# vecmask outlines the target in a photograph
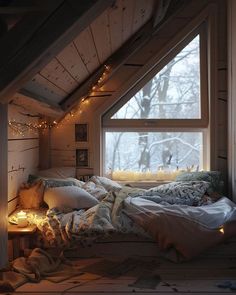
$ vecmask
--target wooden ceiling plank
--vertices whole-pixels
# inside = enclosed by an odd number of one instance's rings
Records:
[[[150,0],[146,3],[148,4],[146,7],[145,13],[143,18],[142,19],[143,22],[142,25],[146,23],[152,16],[155,10],[156,0]]]
[[[80,34],[77,38],[74,39],[74,43],[81,57],[81,58],[89,72],[90,73],[94,72],[95,69],[99,67],[100,64],[93,38],[90,27],[88,27],[82,32]]]
[[[58,87],[66,92],[66,93],[70,93],[75,89],[78,84],[77,82],[67,71],[60,63],[56,58],[53,58],[40,72],[41,75]]]
[[[134,13],[135,0],[123,0],[123,4],[122,11],[123,9],[123,14],[122,19],[123,17],[122,23],[123,27],[122,28],[122,41],[123,43],[129,39],[132,34],[133,12]]]
[[[90,25],[97,52],[100,62],[101,63],[102,63],[110,56],[112,52],[111,47],[111,43],[109,27],[108,13],[106,9],[98,18],[96,18]]]
[[[129,57],[133,54],[144,44],[146,40],[148,40],[153,29],[152,23],[151,19],[146,25],[142,27],[139,31],[119,49],[115,53],[111,55],[105,63],[111,67],[111,72],[108,77],[110,78],[123,64]],[[78,100],[79,100],[91,90],[92,85],[96,84],[104,70],[104,66],[102,65],[82,84],[74,91],[72,95],[68,96],[61,104],[63,110],[70,110],[76,102]]]
[[[34,76],[34,78],[29,81],[24,85],[24,89],[35,93],[52,101],[57,103],[61,101],[65,97],[69,94],[65,92],[64,91],[57,87],[42,76],[39,74],[38,74]]]
[[[94,18],[102,13],[105,9],[111,5],[112,0],[65,0],[55,12],[51,14],[47,21],[38,28],[27,42],[22,45],[15,55],[8,59],[4,66],[0,68],[0,92],[1,102],[8,102],[13,94],[26,82],[30,79],[49,62],[52,57],[56,55],[66,46],[83,30],[89,25]],[[2,52],[7,50],[4,44],[0,49],[0,57]],[[17,44],[22,35],[22,31],[18,38],[13,41]]]
[[[79,84],[82,83],[89,74],[89,73],[82,60],[73,42],[67,46],[56,56],[59,61],[74,78]]]
[[[126,61],[132,56],[147,42],[163,27],[166,22],[170,22],[170,19],[174,18],[177,13],[179,14],[182,9],[182,6],[180,9],[176,9],[175,13],[172,14],[170,18],[157,27],[153,27],[153,20],[151,19],[140,29],[119,49],[106,61],[106,64],[110,66],[111,70],[107,77],[107,79],[103,82],[105,83],[113,77],[113,76]],[[63,110],[67,110],[68,111],[73,108],[73,106],[81,100],[83,96],[87,94],[91,90],[91,86],[95,84],[99,77],[99,73],[101,74],[103,70],[103,65],[96,71],[91,75],[87,83],[82,84],[79,88],[74,91],[73,94],[68,97],[63,101],[61,105]]]
[[[134,33],[139,30],[142,26],[147,20],[147,18],[151,15],[149,14],[152,8],[153,4],[153,0],[136,0],[135,3],[134,15],[133,17],[132,32]]]
[[[153,18],[153,26],[156,27],[164,18],[167,12],[169,6],[171,2],[171,0],[159,0],[156,6],[156,13]]]
[[[123,5],[122,0],[117,0],[114,6],[110,8],[108,13],[109,19],[109,23],[110,33],[111,43],[112,53],[114,53],[122,44],[122,13]]]

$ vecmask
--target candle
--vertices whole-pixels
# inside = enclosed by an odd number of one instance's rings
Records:
[[[26,212],[22,211],[21,211],[17,213],[17,217],[18,227],[25,227],[29,224],[28,223]]]

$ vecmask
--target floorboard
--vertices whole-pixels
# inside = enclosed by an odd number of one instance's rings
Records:
[[[135,256],[127,258],[116,257],[72,259],[78,267],[78,274],[58,283],[54,283],[45,279],[37,283],[27,283],[18,288],[13,294],[41,295],[54,294],[62,295],[89,294],[93,295],[112,294],[116,295],[137,293],[142,295],[151,294],[171,294],[178,293],[178,295],[188,294],[201,295],[210,295],[215,294],[222,295],[232,293],[236,291],[229,288],[220,288],[218,285],[226,281],[236,284],[236,239],[229,243],[223,244],[208,251],[202,255],[188,262],[174,263],[163,258],[159,257],[140,257]]]
[[[41,295],[50,294],[61,294],[65,295],[82,294],[91,294],[95,295],[106,294],[131,294],[135,293],[144,295],[147,294],[171,294],[178,293],[178,295],[186,294],[203,295],[217,294],[222,295],[234,292],[229,288],[221,288],[217,285],[226,281],[230,281],[236,283],[236,249],[235,256],[228,257],[222,253],[217,256],[203,257],[199,257],[191,261],[178,264],[168,261],[162,258],[140,258],[135,257],[127,260],[107,259],[101,258],[77,259],[76,262],[79,266],[81,274],[77,275],[59,283],[53,283],[44,279],[39,283],[28,283],[18,288],[13,294]],[[152,286],[153,278],[156,280]]]

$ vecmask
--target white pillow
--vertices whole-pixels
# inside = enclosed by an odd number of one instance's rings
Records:
[[[123,187],[120,184],[108,178],[99,176],[94,176],[89,180],[91,181],[98,185],[100,185],[104,187],[107,191],[116,191],[121,189]]]
[[[55,207],[62,211],[70,209],[86,209],[94,206],[98,204],[99,203],[97,199],[95,198],[90,194],[81,188],[80,188],[76,186],[64,186],[66,187],[61,187],[47,188],[45,191],[44,196],[44,200],[47,204],[49,208],[50,209]]]

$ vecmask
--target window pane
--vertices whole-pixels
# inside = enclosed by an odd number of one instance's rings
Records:
[[[112,119],[183,119],[197,119],[201,118],[200,109],[200,64],[199,41],[199,34],[178,54],[132,98],[116,113],[112,117]]]
[[[171,179],[170,174],[174,174],[178,170],[185,170],[190,169],[195,170],[203,168],[203,157],[202,153],[203,149],[202,140],[203,142],[203,136],[202,132],[105,132],[105,174],[110,176],[114,179],[119,180],[129,180],[134,177],[133,172],[137,172],[136,173],[140,179],[133,179],[138,180]]]

